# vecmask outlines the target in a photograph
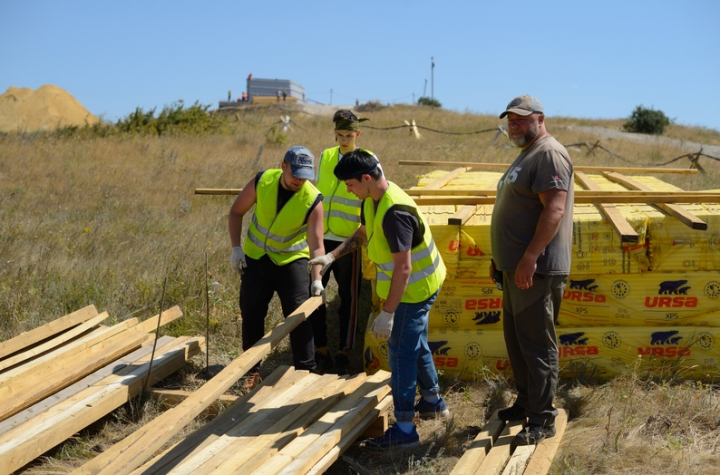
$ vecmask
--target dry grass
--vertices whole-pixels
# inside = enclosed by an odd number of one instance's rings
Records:
[[[333,144],[330,117],[311,115],[292,108],[252,107],[232,116],[233,134],[198,138],[57,139],[50,136],[0,136],[0,339],[4,339],[92,303],[118,320],[157,313],[164,278],[168,279],[165,305],[180,305],[187,317],[163,330],[170,334],[205,334],[205,260],[207,255],[211,294],[210,331],[210,364],[226,364],[239,354],[241,345],[237,332],[239,279],[230,268],[226,218],[233,196],[194,196],[194,188],[241,188],[258,170],[278,166],[288,146],[301,143],[316,153]],[[658,471],[691,474],[719,473],[720,461],[720,403],[716,388],[689,383],[643,381],[632,371],[606,384],[562,381],[557,403],[571,411],[571,423],[551,473],[562,474],[636,473]],[[510,162],[517,152],[502,135],[494,139],[495,132],[457,135],[421,130],[423,140],[416,140],[407,129],[382,130],[413,119],[421,126],[445,132],[471,132],[498,127],[498,118],[405,106],[360,113],[369,118],[359,143],[379,155],[388,176],[401,186],[410,186],[430,168],[397,166],[399,160]],[[453,415],[451,422],[429,421],[419,424],[424,446],[414,451],[376,453],[355,445],[330,469],[331,474],[363,473],[392,474],[448,473],[490,413],[512,400],[512,383],[487,373],[472,381],[442,380]],[[155,409],[127,405],[26,469],[24,473],[64,473],[138,427]],[[680,148],[641,145],[615,140],[600,143],[636,164],[661,163],[688,152]],[[598,140],[594,136],[570,131],[560,125],[620,126],[622,122],[563,119],[548,122],[549,129],[563,144]],[[707,176],[666,176],[662,178],[688,190],[716,188],[720,174],[717,163],[701,163],[712,172]],[[630,166],[602,151],[589,156],[586,149],[570,150],[577,165]],[[720,144],[718,132],[674,126],[666,135],[711,144]],[[175,387],[197,387],[200,383],[192,374],[204,367],[204,356],[190,369],[167,383]],[[280,114],[290,113],[295,125],[287,137],[268,130],[277,125]],[[265,365],[264,372],[290,359],[283,347]],[[272,304],[268,326],[280,320],[279,305]],[[362,368],[360,347],[350,357],[356,370]]]

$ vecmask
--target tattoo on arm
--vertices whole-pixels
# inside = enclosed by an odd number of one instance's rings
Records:
[[[362,245],[363,245],[362,240],[356,237],[350,237],[345,241],[337,247],[338,258],[351,253],[357,250],[361,249]]]

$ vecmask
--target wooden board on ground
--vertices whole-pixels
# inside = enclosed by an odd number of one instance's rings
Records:
[[[224,393],[242,376],[271,352],[281,341],[286,336],[312,313],[323,301],[322,297],[311,297],[256,344],[242,354],[206,384],[201,387],[190,397],[174,408],[162,414],[120,442],[71,473],[76,474],[90,474],[127,475],[146,461],[178,432]]]
[[[549,471],[567,425],[568,414],[566,410],[558,409],[559,413],[555,421],[556,433],[554,437],[546,439],[538,445],[516,447],[512,441],[514,437],[522,428],[522,422],[506,422],[498,419],[496,411],[455,466],[450,475],[546,475]]]
[[[389,372],[381,371],[369,377],[364,373],[348,376],[320,375],[281,366],[248,395],[242,398],[210,422],[132,473],[132,475],[168,474],[183,475],[204,475],[293,473],[323,473],[390,405]]]

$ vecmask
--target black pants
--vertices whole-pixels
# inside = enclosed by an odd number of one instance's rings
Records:
[[[518,392],[516,404],[525,409],[530,423],[541,425],[553,424],[558,412],[553,404],[558,382],[558,348],[555,327],[568,275],[541,275],[535,274],[532,287],[521,291],[514,282],[514,272],[503,272],[503,328],[506,345]]]
[[[244,270],[241,280],[240,293],[240,306],[242,321],[242,338],[243,350],[247,350],[260,340],[265,335],[265,319],[269,304],[275,292],[278,293],[284,317],[288,316],[310,297],[310,277],[307,270],[308,258],[299,259],[283,266],[277,265],[266,255],[258,260],[246,257],[247,266]],[[290,339],[294,366],[298,369],[315,369],[313,331],[310,323],[307,319],[290,333]]]
[[[338,313],[338,327],[339,339],[338,350],[349,351],[353,348],[356,335],[362,277],[361,251],[352,252],[335,260],[322,279],[323,286],[326,287],[332,271],[338,286],[338,294],[340,298],[340,305]],[[326,305],[321,305],[310,317],[315,339],[315,345],[320,348],[328,345],[327,330],[327,312]],[[325,252],[329,253],[340,245],[340,241],[324,240]]]

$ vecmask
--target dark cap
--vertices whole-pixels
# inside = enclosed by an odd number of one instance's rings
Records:
[[[285,153],[284,162],[290,164],[292,175],[296,178],[314,180],[314,156],[308,149],[302,146],[293,146]]]
[[[503,118],[510,112],[523,116],[527,116],[533,113],[544,113],[543,107],[539,100],[529,95],[522,95],[516,97],[508,104],[506,110],[498,117]]]

